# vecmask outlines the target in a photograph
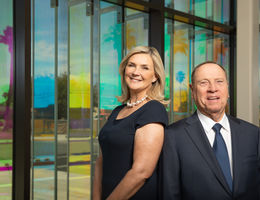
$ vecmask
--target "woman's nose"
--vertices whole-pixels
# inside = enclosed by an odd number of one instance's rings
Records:
[[[137,67],[136,66],[132,72],[132,74],[137,75],[141,74],[140,73],[140,69]]]

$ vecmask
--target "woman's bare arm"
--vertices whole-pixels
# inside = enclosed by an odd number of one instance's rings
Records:
[[[103,160],[102,153],[100,150],[99,156],[96,161],[95,168],[94,176],[93,191],[93,200],[101,200],[102,192],[102,172]]]
[[[136,130],[134,147],[133,160],[133,164],[131,169],[127,172],[125,176],[109,196],[106,200],[119,200],[128,199],[132,196],[142,187],[148,177],[149,178],[151,176],[157,164],[162,147],[164,138],[164,128],[161,124],[157,123],[152,123],[144,126]]]

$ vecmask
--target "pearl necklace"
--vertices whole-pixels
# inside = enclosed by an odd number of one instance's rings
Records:
[[[130,103],[130,100],[127,101],[127,107],[132,107],[137,105],[144,101],[148,96],[146,95],[140,100],[135,101],[137,102]]]

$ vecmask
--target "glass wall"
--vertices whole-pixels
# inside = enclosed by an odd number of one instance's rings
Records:
[[[165,0],[165,6],[174,9],[200,17],[215,21],[224,24],[229,24],[230,16],[230,0]]]
[[[56,4],[51,0],[44,1],[38,0],[32,0],[32,78],[33,91],[32,136],[33,140],[32,145],[32,199],[91,199],[91,191],[95,160],[99,152],[98,141],[98,133],[113,109],[120,104],[115,97],[121,94],[121,81],[118,71],[120,62],[124,54],[133,47],[137,45],[148,45],[148,14],[140,11],[101,1],[95,4],[94,10],[86,1],[70,0],[61,0]]]
[[[13,139],[12,141],[13,135],[13,74],[14,68],[13,63],[13,1],[9,0],[1,0],[0,15],[0,78],[0,178],[0,199],[12,200],[12,194],[12,157]]]
[[[165,56],[166,80],[167,89],[166,90],[166,96],[171,98],[170,111],[170,121],[176,121],[188,116],[196,109],[191,99],[191,95],[189,85],[191,82],[191,74],[194,67],[199,64],[205,61],[214,61],[224,66],[229,76],[229,35],[184,23],[167,19],[165,23]]]

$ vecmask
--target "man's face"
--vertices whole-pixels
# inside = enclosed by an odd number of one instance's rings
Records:
[[[191,86],[190,85],[192,92],[192,96],[194,100],[197,107],[201,113],[209,117],[216,116],[222,117],[225,111],[226,104],[229,97],[228,88],[228,84],[227,79],[225,73],[221,67],[216,64],[211,63],[207,63],[196,69],[194,76],[194,80]]]

